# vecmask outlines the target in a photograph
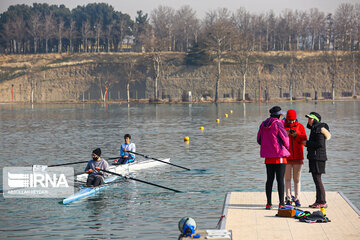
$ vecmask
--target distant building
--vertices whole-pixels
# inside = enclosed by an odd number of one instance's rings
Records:
[[[134,36],[126,35],[121,43],[121,47],[122,51],[131,51],[133,45],[135,40],[135,37]]]

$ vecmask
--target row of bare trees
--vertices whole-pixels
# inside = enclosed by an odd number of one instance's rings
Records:
[[[0,15],[0,51],[11,53],[43,53],[54,52],[121,51],[125,50],[132,51],[182,51],[186,52],[197,44],[205,44],[209,42],[214,42],[227,50],[275,51],[310,50],[360,50],[360,4],[341,3],[334,13],[325,13],[316,9],[305,11],[285,9],[281,14],[276,15],[273,11],[257,14],[248,12],[244,7],[233,11],[226,9],[220,9],[209,11],[203,19],[197,18],[196,13],[190,6],[184,6],[177,10],[167,6],[159,6],[148,15],[139,10],[134,21],[129,15],[114,10],[113,6],[103,3],[95,3],[77,7],[71,10],[62,5],[35,4],[31,6],[25,5],[18,5],[10,6],[7,11]]]

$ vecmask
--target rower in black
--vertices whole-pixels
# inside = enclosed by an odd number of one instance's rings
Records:
[[[104,181],[104,174],[101,170],[105,170],[109,171],[109,165],[106,160],[105,160],[100,157],[101,155],[101,150],[102,149],[98,148],[92,152],[92,157],[93,159],[89,161],[85,169],[85,172],[89,174],[88,178],[87,179],[87,186],[93,186],[95,187],[101,185]]]

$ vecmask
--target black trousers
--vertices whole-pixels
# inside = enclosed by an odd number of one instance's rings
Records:
[[[267,175],[267,179],[265,187],[267,199],[267,204],[272,204],[272,192],[273,182],[276,174],[277,186],[278,186],[279,204],[284,205],[284,177],[286,166],[286,164],[266,164]]]
[[[129,156],[125,158],[121,158],[118,160],[120,164],[126,164],[134,161],[134,158],[130,156]]]
[[[95,186],[99,186],[100,185],[104,182],[104,179],[102,175],[92,175],[88,177],[87,180],[87,184],[85,185],[90,186],[91,186],[91,185],[95,187]]]
[[[321,204],[325,204],[326,202],[325,194],[325,190],[323,185],[321,177],[322,173],[313,173],[312,171],[312,175],[316,188],[316,201],[314,202]]]

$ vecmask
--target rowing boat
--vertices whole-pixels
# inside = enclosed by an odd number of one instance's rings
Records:
[[[149,168],[159,166],[164,164],[160,162],[152,160],[146,160],[139,162],[134,162],[126,164],[118,165],[113,165],[109,167],[110,171],[123,175],[127,175],[130,173]],[[63,204],[67,204],[72,202],[92,195],[108,187],[112,183],[118,179],[118,176],[105,177],[104,182],[105,184],[95,187],[84,187],[80,188],[80,191],[74,194],[63,200]],[[76,176],[76,180],[80,182],[86,182],[88,174],[84,173]],[[165,162],[169,162],[170,158],[165,159],[161,160]]]

